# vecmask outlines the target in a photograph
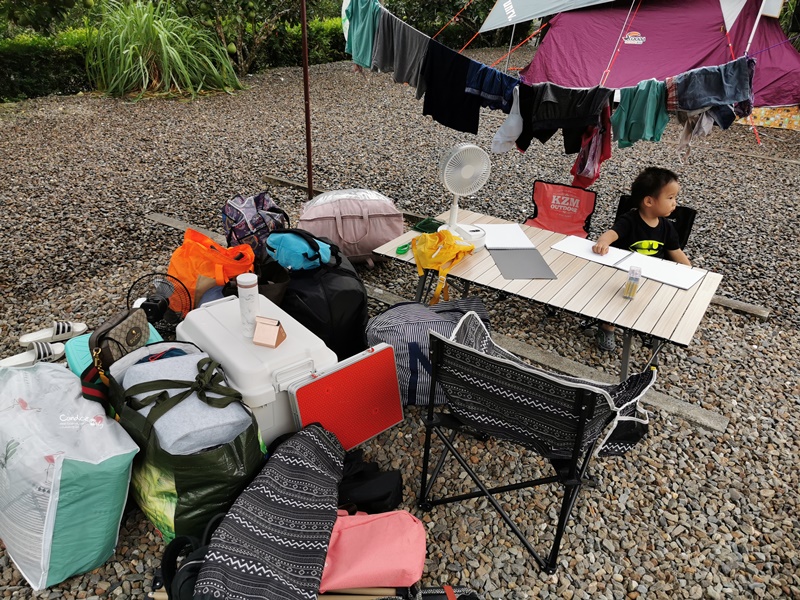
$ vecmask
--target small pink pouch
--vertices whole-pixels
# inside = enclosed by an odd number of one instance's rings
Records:
[[[333,529],[320,585],[320,594],[332,590],[371,587],[408,587],[418,582],[422,576],[426,555],[426,531],[421,521],[406,511],[394,511],[377,514],[358,513],[351,516],[345,511],[340,510]]]

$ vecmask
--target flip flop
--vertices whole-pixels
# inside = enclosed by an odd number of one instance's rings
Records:
[[[63,358],[65,351],[65,345],[61,343],[37,342],[32,342],[25,352],[0,360],[0,367],[24,367],[31,366],[38,362],[53,362]]]
[[[58,342],[67,340],[87,332],[88,328],[86,324],[81,322],[54,321],[53,327],[22,335],[19,339],[20,345],[27,348],[32,342]]]

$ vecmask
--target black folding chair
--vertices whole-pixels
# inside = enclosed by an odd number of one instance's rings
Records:
[[[431,399],[424,422],[426,430],[420,490],[418,504],[425,511],[437,505],[485,497],[541,568],[548,573],[555,572],[562,537],[581,488],[587,481],[586,474],[596,447],[601,455],[614,455],[626,452],[647,433],[647,415],[639,406],[638,401],[655,380],[655,368],[631,376],[625,382],[609,385],[544,371],[530,366],[494,343],[485,327],[475,313],[467,313],[449,339],[431,331],[431,359],[433,379],[445,393],[448,403],[435,408]],[[537,453],[551,465],[554,474],[523,482],[488,487],[456,446],[458,435],[487,436],[508,441]],[[541,554],[497,501],[494,495],[548,484],[563,487],[563,497],[551,549]],[[446,460],[452,454],[478,489],[466,493],[434,497],[433,490]],[[436,464],[431,471],[433,432],[444,447]],[[598,439],[606,429],[608,434],[601,443]]]

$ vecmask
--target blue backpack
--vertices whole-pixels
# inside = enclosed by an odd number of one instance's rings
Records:
[[[330,245],[306,231],[301,229],[285,229],[274,231],[268,235],[265,244],[267,253],[282,266],[290,271],[294,271],[315,269],[330,263],[332,254]]]

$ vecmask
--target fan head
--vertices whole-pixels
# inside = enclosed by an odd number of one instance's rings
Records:
[[[440,165],[441,178],[446,189],[457,196],[464,196],[473,194],[483,187],[488,180],[491,169],[491,165],[489,155],[477,145],[469,143],[461,143],[449,150],[442,158]]]
[[[152,273],[139,278],[129,288],[127,299],[128,308],[140,307],[145,311],[149,323],[166,339],[174,338],[176,328],[192,307],[191,295],[186,287],[179,279],[164,273]]]

